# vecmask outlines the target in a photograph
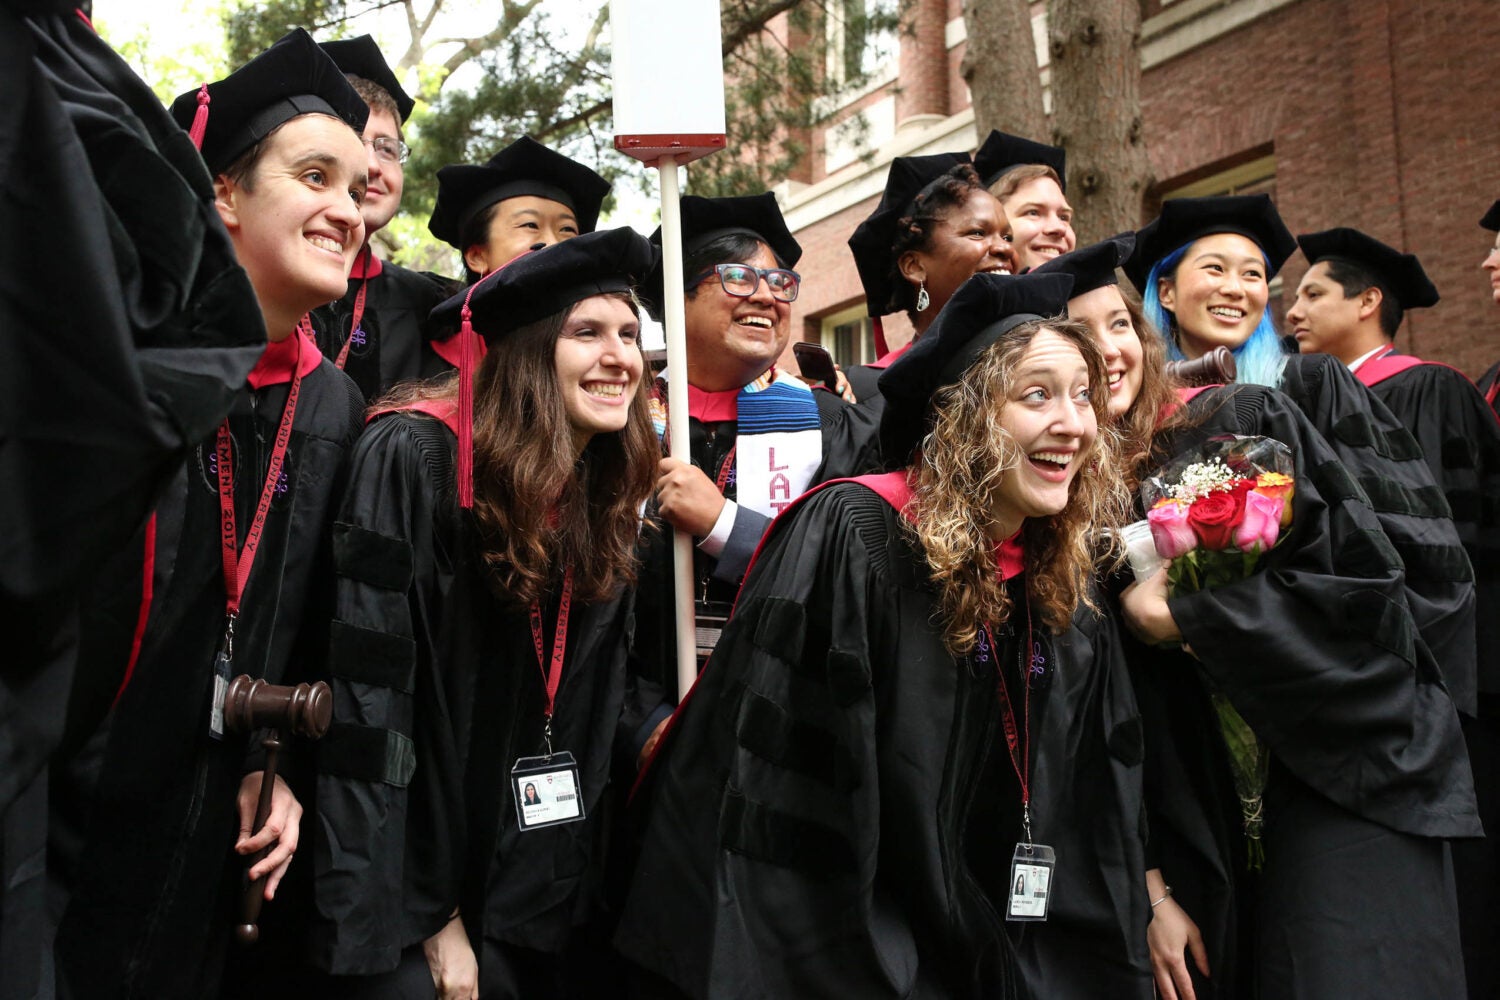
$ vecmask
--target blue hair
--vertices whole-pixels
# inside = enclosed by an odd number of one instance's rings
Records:
[[[1246,341],[1232,351],[1238,370],[1237,381],[1276,387],[1286,363],[1286,357],[1267,304],[1256,327]],[[1165,255],[1150,269],[1143,292],[1142,303],[1144,314],[1164,339],[1169,360],[1184,360],[1185,356],[1172,333],[1175,328],[1175,316],[1161,304],[1158,293],[1158,279],[1164,276],[1172,277],[1192,243],[1188,243]],[[1269,262],[1261,251],[1269,274]]]

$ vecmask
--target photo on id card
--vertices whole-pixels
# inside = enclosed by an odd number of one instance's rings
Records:
[[[524,831],[580,820],[584,817],[579,785],[578,770],[571,753],[561,752],[547,757],[523,758],[512,768],[512,783],[520,829]]]

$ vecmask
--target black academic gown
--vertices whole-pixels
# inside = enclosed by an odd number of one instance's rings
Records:
[[[644,848],[615,941],[625,956],[690,996],[723,998],[1150,997],[1140,788],[1141,730],[1112,621],[1082,609],[1065,635],[1033,635],[1046,662],[1032,705],[1032,818],[1035,840],[1055,847],[1058,861],[1049,918],[1045,924],[1007,925],[1002,916],[1020,824],[1020,787],[1006,752],[994,665],[950,657],[943,647],[924,559],[900,527],[897,511],[865,486],[850,483],[818,490],[775,525],[746,580],[729,628],[643,779]],[[1000,663],[1014,664],[1028,629],[1014,622],[996,638]],[[1011,581],[1018,596],[1025,574]]]
[[[638,620],[631,662],[631,683],[621,730],[621,759],[633,759],[650,733],[679,700],[676,675],[674,591],[672,576],[672,530],[667,527],[645,536],[637,609]],[[871,472],[879,468],[878,417],[820,389],[813,394],[819,411],[823,452],[822,463],[809,481],[808,488],[830,480]],[[695,600],[728,612],[745,570],[771,519],[742,507],[730,538],[718,558],[694,547]],[[736,421],[705,422],[689,417],[691,463],[715,480],[736,443]],[[727,499],[736,500],[734,476],[729,474],[724,494]]]
[[[1500,423],[1484,397],[1462,373],[1441,364],[1420,364],[1373,383],[1371,393],[1383,401],[1413,434],[1447,501],[1474,570],[1477,593],[1478,710],[1462,704],[1482,818],[1491,840],[1455,845],[1455,868],[1458,881],[1471,997],[1488,997],[1500,992],[1500,922],[1494,918],[1500,903],[1500,856],[1492,836],[1500,832]]]
[[[1277,387],[1296,403],[1345,468],[1357,480],[1381,528],[1402,560],[1409,608],[1421,638],[1427,644],[1461,715],[1472,716],[1476,707],[1478,658],[1475,640],[1478,619],[1473,567],[1444,489],[1442,468],[1433,468],[1404,418],[1387,408],[1380,394],[1362,385],[1342,362],[1328,354],[1290,356]]]
[[[1194,655],[1126,643],[1147,736],[1146,782],[1150,824],[1149,864],[1160,867],[1177,900],[1203,931],[1213,979],[1199,983],[1199,997],[1450,996],[1462,975],[1452,936],[1457,927],[1443,838],[1476,836],[1480,831],[1457,712],[1408,608],[1400,562],[1355,479],[1292,401],[1274,389],[1245,385],[1207,390],[1187,404],[1187,426],[1159,436],[1156,457],[1163,462],[1218,434],[1267,435],[1290,445],[1297,463],[1292,525],[1250,578],[1225,587],[1169,599],[1173,615]],[[1246,848],[1226,750],[1209,697],[1212,688],[1223,692],[1272,752],[1272,770],[1266,793],[1266,867],[1258,878],[1247,873]],[[1351,834],[1380,848],[1377,863],[1347,847]],[[1282,978],[1287,961],[1303,963],[1293,980],[1298,993]]]
[[[0,668],[0,996],[30,996],[39,982],[43,949],[40,914],[47,811],[45,768],[61,737],[78,639],[79,591],[139,527],[156,494],[191,445],[223,418],[265,342],[255,298],[214,209],[210,179],[196,151],[144,82],[65,3],[0,3],[0,164],[0,229],[10,235],[0,242],[0,477],[0,614],[9,643]]]
[[[398,383],[424,378],[423,360],[432,351],[425,331],[427,318],[432,309],[459,289],[460,283],[429,272],[415,272],[383,260],[379,274],[369,278],[351,276],[345,297],[313,311],[312,318],[318,343],[325,356],[336,359],[350,337],[355,303],[361,286],[366,287],[366,300],[358,338],[350,347],[343,371],[353,380],[367,402],[373,402]]]
[[[395,969],[404,952],[439,931],[458,907],[478,956],[486,942],[557,955],[567,949],[575,930],[592,916],[600,867],[601,800],[608,780],[611,746],[623,697],[625,647],[632,595],[592,604],[573,600],[553,725],[553,748],[572,752],[579,762],[585,821],[521,832],[508,780],[514,762],[542,751],[544,688],[525,608],[510,608],[491,591],[472,519],[458,507],[454,486],[455,434],[434,418],[399,412],[375,420],[358,443],[350,485],[335,531],[338,589],[332,640],[333,730],[319,748],[315,960],[324,970],[341,975],[370,975]],[[544,609],[544,643],[550,650],[557,611],[556,590]]]
[[[106,751],[96,773],[77,775],[87,804],[76,817],[80,850],[56,869],[71,894],[57,937],[59,992],[64,997],[200,998],[216,992],[218,973],[237,913],[245,861],[231,853],[238,825],[235,803],[241,779],[258,749],[244,735],[213,739],[208,725],[215,661],[226,630],[215,437],[201,441],[156,508],[155,569],[147,624],[138,660],[107,722]],[[362,401],[352,383],[324,358],[304,378],[280,484],[272,500],[235,631],[233,670],[276,683],[312,670],[324,655],[331,590],[329,523],[360,421]],[[235,505],[240,544],[252,522],[288,388],[283,381],[254,390],[229,415],[235,460]],[[121,683],[130,648],[117,625],[84,632],[78,672],[109,692]],[[125,569],[112,578],[140,581],[144,547],[135,539],[118,557]],[[98,706],[71,705],[69,724],[86,733],[90,707],[108,711],[108,700]]]
[[[1494,411],[1500,416],[1500,392],[1496,392],[1495,387],[1497,380],[1500,380],[1500,361],[1488,369],[1477,383],[1478,389],[1485,397]]]

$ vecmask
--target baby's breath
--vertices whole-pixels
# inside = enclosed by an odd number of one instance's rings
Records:
[[[1213,492],[1229,490],[1231,480],[1236,479],[1235,475],[1221,459],[1215,458],[1205,462],[1191,464],[1185,468],[1178,483],[1167,488],[1168,494],[1175,500],[1189,503]]]

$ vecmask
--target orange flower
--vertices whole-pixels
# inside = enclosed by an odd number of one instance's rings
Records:
[[[1290,525],[1292,518],[1292,500],[1295,490],[1295,483],[1293,477],[1277,472],[1263,472],[1257,476],[1254,492],[1270,498],[1277,498],[1283,501],[1281,520],[1282,528]]]

